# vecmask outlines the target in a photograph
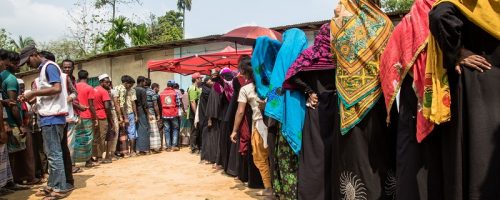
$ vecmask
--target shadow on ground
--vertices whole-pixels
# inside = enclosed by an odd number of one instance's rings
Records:
[[[33,185],[30,190],[20,191],[18,191],[12,194],[4,196],[3,198],[11,200],[21,200],[28,199],[32,196],[34,196],[38,189],[45,185]],[[78,188],[82,188],[86,187],[87,183],[86,185],[87,180],[95,176],[93,175],[82,175],[74,174],[75,183],[75,187]]]

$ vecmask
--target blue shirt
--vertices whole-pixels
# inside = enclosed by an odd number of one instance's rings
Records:
[[[41,127],[45,126],[56,125],[64,125],[66,122],[66,118],[63,114],[58,116],[40,116],[40,125]],[[59,69],[56,65],[50,64],[46,67],[46,74],[47,80],[50,84],[61,83],[61,77]],[[44,63],[43,62],[39,67],[40,70]]]

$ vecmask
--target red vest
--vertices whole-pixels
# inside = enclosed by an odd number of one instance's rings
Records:
[[[160,94],[160,98],[162,110],[162,117],[177,117],[178,115],[178,109],[176,101],[176,91],[172,88],[167,88]]]

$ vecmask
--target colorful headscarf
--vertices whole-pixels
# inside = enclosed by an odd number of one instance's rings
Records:
[[[221,76],[224,83],[223,86],[224,93],[228,101],[231,100],[232,97],[234,92],[233,85],[233,81],[234,75],[233,71],[226,67],[221,70]],[[227,74],[230,74],[232,78],[229,80],[227,80],[223,77]]]
[[[315,38],[314,45],[308,48],[301,53],[297,59],[292,65],[288,71],[286,75],[286,79],[283,85],[284,89],[290,89],[294,87],[289,82],[290,78],[302,71],[327,70],[336,68],[332,60],[332,56],[330,48],[330,23],[325,23],[327,24],[322,25],[318,34]]]
[[[271,91],[268,94],[267,103],[265,109],[265,115],[277,120],[282,124],[282,134],[297,155],[301,148],[302,131],[305,114],[305,98],[297,91],[283,90],[282,87],[287,72],[289,68],[294,62],[302,51],[306,49],[307,45],[307,38],[304,32],[299,29],[294,28],[286,31],[283,35],[283,43],[278,53],[272,74],[270,86]]]
[[[424,117],[434,123],[438,124],[451,120],[451,114],[450,105],[451,103],[450,92],[446,68],[444,67],[443,58],[443,54],[434,36],[431,34],[428,39],[427,55],[425,77],[426,77],[424,89],[423,102],[422,110]],[[500,12],[494,9],[500,7],[500,2],[497,0],[441,0],[433,5],[433,7],[445,2],[453,4],[467,19],[497,39],[500,39],[500,30],[497,25],[500,24]]]
[[[275,64],[277,54],[280,49],[282,44],[277,40],[273,40],[266,36],[261,36],[256,39],[255,47],[253,51],[251,62],[254,74],[254,80],[256,87],[257,95],[262,99],[266,98],[270,88],[269,86],[272,72]]]
[[[332,19],[331,24],[331,34],[332,38],[331,47],[336,63],[336,85],[340,101],[341,132],[344,136],[350,129],[360,122],[376,103],[381,95],[379,76],[379,59],[392,30],[392,22],[381,10],[370,2],[365,0],[341,0],[339,5],[346,11],[338,18]]]
[[[425,74],[427,55],[426,49],[427,45],[427,39],[430,32],[429,30],[428,15],[435,0],[416,0],[413,5],[410,11],[395,28],[382,56],[380,66],[380,79],[388,115],[389,116],[394,101],[403,81],[408,73],[413,74],[413,85],[418,101],[417,125],[416,138],[420,142],[433,130],[434,124],[424,118],[422,110],[424,94]]]

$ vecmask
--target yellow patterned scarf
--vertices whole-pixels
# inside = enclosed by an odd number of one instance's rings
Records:
[[[341,0],[339,4],[343,13],[338,17],[331,20],[331,33],[332,37],[331,46],[332,52],[337,63],[336,76],[336,84],[340,101],[341,133],[344,135],[359,122],[370,110],[374,106],[381,95],[381,91],[379,77],[379,66],[380,56],[383,51],[392,30],[392,22],[380,9],[368,1],[362,0]]]
[[[424,117],[434,123],[438,124],[449,121],[451,117],[450,105],[451,103],[447,73],[444,65],[442,52],[434,37],[430,34],[427,52],[426,75],[424,98],[423,113]],[[434,7],[444,2],[448,2],[451,3],[461,11],[464,16],[473,23],[481,28],[496,38],[500,40],[500,29],[498,26],[500,23],[500,13],[495,11],[494,8],[500,8],[500,0],[440,0],[434,4]]]

